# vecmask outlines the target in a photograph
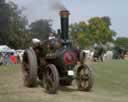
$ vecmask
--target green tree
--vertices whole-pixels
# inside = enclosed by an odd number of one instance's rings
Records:
[[[114,31],[110,29],[111,22],[110,18],[105,16],[106,17],[94,17],[90,19],[89,19],[88,23],[84,22],[75,23],[70,25],[70,34],[73,41],[73,44],[82,48],[86,48],[90,47],[96,43],[99,44],[105,44],[105,43],[113,41],[113,36],[117,35],[116,34],[116,32],[114,32]]]
[[[11,35],[9,40],[10,40],[11,45],[13,45],[13,47],[18,48],[24,48],[28,47],[30,42],[32,38],[31,39],[31,35],[30,33],[26,31],[27,20],[26,17],[22,16],[22,11],[20,10],[18,10],[17,5],[16,6],[13,2],[11,5],[13,5],[12,11],[11,14],[12,12],[11,16],[10,29],[10,33]]]
[[[22,15],[22,10],[19,10],[17,6],[17,5],[12,2],[7,3],[3,0],[3,2],[0,2],[0,44],[5,44],[13,48],[23,48],[28,47],[26,46],[30,43],[25,43],[31,39],[31,38],[30,34],[26,33],[26,29],[25,27],[27,23],[27,22],[26,18]]]
[[[83,21],[78,23],[72,24],[70,26],[70,35],[73,42],[74,46],[79,46],[81,48],[89,47],[91,43],[90,38],[88,26],[85,22],[83,22]]]
[[[128,51],[128,37],[118,37],[115,41],[115,45],[121,48],[127,49]]]
[[[35,38],[39,38],[40,40],[44,40],[48,38],[49,33],[52,31],[52,30],[50,22],[51,24],[51,20],[45,20],[42,19],[38,20],[34,22],[32,22],[30,26],[30,30],[32,34],[33,39],[35,36]]]
[[[9,31],[10,18],[10,14],[11,15],[9,11],[10,9],[9,5],[5,3],[5,0],[0,0],[0,42],[1,44],[4,43],[8,44],[9,43],[7,39],[10,37],[8,37],[9,33],[10,32],[6,32]]]
[[[111,21],[110,17],[106,16],[100,18],[106,23],[108,27],[111,25]]]
[[[115,32],[109,28],[109,26],[111,23],[107,21],[110,21],[111,20],[106,21],[108,20],[104,21],[106,20],[103,20],[103,18],[98,17],[94,17],[92,18],[88,21],[89,25],[89,28],[91,37],[93,37],[93,42],[96,43],[100,43],[105,44],[105,43],[113,40],[113,36],[117,35],[116,34],[116,32]]]

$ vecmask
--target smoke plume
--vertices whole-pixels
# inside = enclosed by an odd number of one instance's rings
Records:
[[[66,10],[66,7],[59,1],[61,0],[55,0],[51,2],[51,5],[52,9],[56,10],[60,10],[58,11],[62,10]]]

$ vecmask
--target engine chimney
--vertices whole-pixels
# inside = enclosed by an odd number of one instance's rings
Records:
[[[68,10],[64,10],[60,11],[61,27],[61,39],[63,39],[65,41],[69,40],[68,30],[69,28],[69,14],[70,14]]]

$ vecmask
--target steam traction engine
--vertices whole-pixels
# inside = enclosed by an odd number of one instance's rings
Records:
[[[61,31],[60,38],[56,39],[52,39],[44,41],[36,41],[36,42],[33,47],[26,49],[23,56],[23,60],[22,65],[24,80],[24,85],[28,87],[33,87],[37,85],[37,80],[40,80],[41,84],[46,90],[49,93],[56,93],[56,92],[59,87],[59,85],[70,85],[74,79],[75,79],[79,90],[84,91],[90,91],[91,87],[92,89],[93,83],[92,70],[86,65],[84,63],[82,59],[82,55],[78,49],[74,48],[73,47],[68,35],[68,22],[69,12],[66,10],[62,10],[64,11],[60,11],[61,23]]]

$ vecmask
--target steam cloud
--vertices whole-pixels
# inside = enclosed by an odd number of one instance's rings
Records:
[[[51,9],[58,10],[60,11],[61,10],[66,10],[66,7],[59,1],[61,0],[55,0],[53,1],[52,2],[51,7],[53,8]]]

